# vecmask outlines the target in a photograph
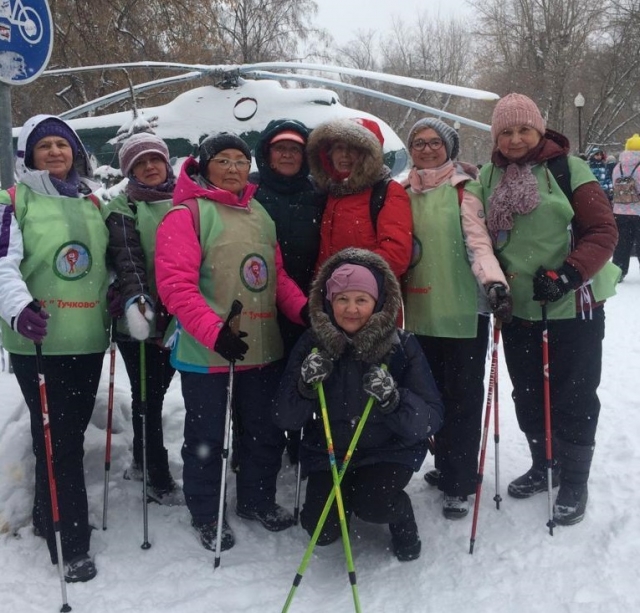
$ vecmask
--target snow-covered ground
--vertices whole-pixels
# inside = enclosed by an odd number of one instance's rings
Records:
[[[500,360],[500,469],[503,500],[499,512],[495,507],[494,441],[490,434],[475,552],[469,556],[471,517],[455,523],[442,518],[440,494],[424,482],[422,473],[432,467],[431,456],[409,485],[423,542],[423,555],[418,561],[400,564],[390,552],[387,528],[353,521],[351,539],[363,613],[445,612],[502,613],[626,613],[640,610],[638,555],[640,551],[640,523],[637,500],[640,489],[640,401],[632,380],[640,371],[640,273],[634,257],[628,277],[607,305],[607,335],[600,397],[603,404],[590,486],[590,499],[586,519],[574,527],[557,527],[552,538],[546,527],[548,510],[546,493],[528,500],[513,500],[506,495],[506,483],[529,467],[526,443],[515,422],[506,368]],[[69,603],[76,612],[107,613],[256,613],[281,611],[309,539],[299,526],[277,534],[230,514],[230,522],[236,534],[236,546],[222,556],[222,566],[213,572],[213,554],[202,548],[191,529],[187,509],[149,505],[149,550],[142,550],[143,528],[140,484],[122,480],[122,473],[130,459],[131,421],[128,381],[122,362],[118,359],[115,385],[114,428],[107,531],[102,530],[105,434],[108,374],[107,354],[99,397],[87,435],[85,464],[91,521],[98,529],[93,533],[92,548],[99,575],[89,583],[67,585]],[[44,541],[32,534],[30,511],[33,489],[28,412],[13,375],[0,372],[0,610],[15,613],[55,612],[61,608],[61,591],[56,567],[51,565]],[[340,542],[315,552],[289,610],[293,613],[347,612],[355,610]],[[165,404],[165,436],[175,477],[181,477],[180,451],[183,417],[179,379],[176,374]],[[296,473],[286,462],[280,476],[279,503],[293,507]],[[234,478],[229,478],[230,509],[235,503]]]

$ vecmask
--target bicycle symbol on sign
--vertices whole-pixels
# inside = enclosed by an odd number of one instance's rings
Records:
[[[17,25],[22,36],[29,44],[35,44],[39,43],[43,35],[43,26],[42,21],[36,10],[30,7],[25,7],[21,0],[15,0],[12,10],[10,0],[0,0],[0,18],[4,18],[8,19],[10,24]]]

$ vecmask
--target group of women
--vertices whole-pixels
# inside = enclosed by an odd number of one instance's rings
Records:
[[[226,511],[219,517],[229,364],[236,364],[233,397],[236,479],[235,514],[277,532],[292,526],[294,517],[276,501],[276,483],[287,438],[303,431],[298,460],[308,484],[300,523],[312,535],[333,486],[322,415],[325,407],[338,466],[350,459],[341,487],[347,525],[353,518],[389,526],[393,553],[402,561],[417,559],[422,545],[406,486],[432,447],[436,467],[424,477],[443,492],[443,515],[450,520],[465,517],[476,484],[490,315],[500,320],[518,422],[531,448],[532,468],[509,484],[508,494],[521,499],[546,489],[546,472],[542,333],[548,329],[555,486],[560,486],[554,509],[554,521],[568,525],[583,519],[600,405],[597,397],[604,332],[604,300],[613,294],[619,271],[609,262],[618,235],[608,199],[584,162],[570,155],[567,138],[547,128],[537,105],[524,95],[511,94],[498,101],[492,119],[493,154],[478,176],[476,168],[458,161],[458,133],[439,119],[421,119],[410,129],[407,145],[413,165],[404,184],[393,181],[383,159],[383,135],[374,120],[339,119],[310,130],[295,120],[279,120],[268,125],[255,149],[258,173],[250,177],[252,154],[245,142],[232,133],[212,133],[174,176],[165,142],[150,133],[132,135],[119,150],[120,167],[128,182],[123,194],[106,205],[93,196],[87,153],[74,130],[58,117],[36,116],[26,123],[18,140],[16,189],[0,191],[0,262],[2,334],[29,409],[36,466],[33,530],[46,538],[52,562],[57,563],[38,382],[39,349],[47,385],[66,581],[87,581],[97,573],[89,551],[90,532],[83,469],[83,438],[93,408],[112,318],[117,320],[117,341],[131,380],[134,436],[133,457],[126,478],[142,479],[141,383],[147,382],[147,467],[151,496],[163,504],[186,504],[203,547],[214,550],[220,523],[223,551],[236,543]],[[182,492],[171,475],[162,436],[162,402],[175,370],[179,370],[185,407]],[[340,516],[332,510],[317,542],[328,545],[340,536]],[[239,328],[230,321],[231,305],[238,300],[243,304]],[[352,458],[346,454],[356,431],[361,433]],[[109,267],[118,281],[110,286]]]

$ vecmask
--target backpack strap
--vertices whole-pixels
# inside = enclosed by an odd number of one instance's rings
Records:
[[[375,231],[377,231],[377,222],[379,214],[385,202],[389,184],[393,180],[389,177],[386,177],[376,182],[372,187],[372,190],[370,198],[370,217]]]
[[[634,167],[629,174],[630,175],[624,175],[622,168],[622,166],[620,163],[620,171],[621,177],[625,177],[632,178],[634,174],[640,165],[640,160]]]
[[[91,193],[86,196],[89,200],[91,200],[95,207],[99,210],[101,209],[101,203],[99,199],[95,194]]]
[[[555,179],[564,194],[570,203],[572,202],[573,191],[571,187],[571,179],[567,155],[561,155],[547,161],[547,167]]]
[[[200,210],[196,199],[191,198],[186,200],[181,203],[181,205],[186,207],[191,213],[197,238],[200,242]]]
[[[464,186],[466,182],[467,181],[456,184],[456,188],[458,193],[458,202],[460,208],[461,206],[464,194]]]
[[[6,190],[9,195],[11,203],[11,204],[15,209],[16,191],[16,186],[14,185],[12,186],[11,186]]]

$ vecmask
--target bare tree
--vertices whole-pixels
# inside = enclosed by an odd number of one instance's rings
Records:
[[[240,63],[251,63],[263,61],[292,60],[298,56],[301,43],[306,42],[314,32],[321,36],[323,31],[313,29],[310,19],[317,14],[317,4],[312,0],[222,0],[215,3],[215,10],[212,14],[213,24],[220,38],[219,60],[231,60]]]

